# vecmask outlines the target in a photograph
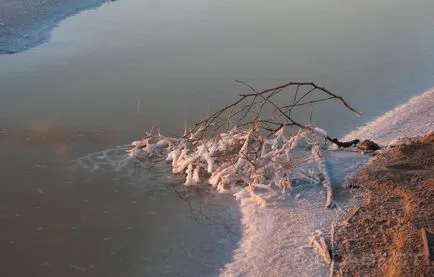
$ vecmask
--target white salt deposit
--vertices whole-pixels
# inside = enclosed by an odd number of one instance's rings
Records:
[[[145,165],[157,158],[170,162],[172,173],[185,175],[185,186],[191,186],[209,183],[217,192],[231,192],[240,202],[243,228],[239,247],[234,251],[233,260],[221,269],[220,276],[326,276],[328,267],[309,245],[309,238],[319,229],[326,233],[332,222],[344,216],[346,210],[357,205],[357,200],[346,192],[337,194],[335,198],[338,209],[325,209],[325,202],[329,206],[331,188],[342,186],[345,181],[345,177],[353,173],[367,161],[369,157],[353,152],[335,151],[321,152],[318,145],[312,153],[295,150],[300,141],[310,144],[317,143],[319,139],[327,135],[326,131],[317,127],[308,132],[301,131],[295,134],[287,133],[284,127],[271,137],[263,138],[249,130],[239,130],[235,128],[210,139],[196,140],[201,129],[185,138],[178,139],[149,134],[143,140],[134,142],[128,156],[124,153],[125,147],[118,149],[118,157],[109,161],[109,167],[117,171],[124,170],[133,160]],[[407,103],[385,114],[367,125],[348,134],[343,140],[358,139],[371,139],[383,145],[400,143],[396,138],[421,135],[434,130],[434,89],[414,98]],[[92,171],[107,167],[103,160],[93,158],[102,156],[107,161],[108,151],[101,151],[76,160],[76,165]],[[231,153],[228,158],[221,153]],[[259,150],[252,154],[252,148]]]
[[[233,262],[227,264],[221,271],[220,276],[298,276],[327,276],[328,267],[309,244],[309,239],[318,228],[326,232],[332,222],[341,218],[345,215],[345,211],[354,206],[358,202],[351,196],[344,196],[338,193],[336,199],[340,207],[336,209],[327,209],[323,206],[326,201],[326,191],[317,184],[302,184],[293,188],[290,194],[285,195],[285,198],[279,198],[264,207],[259,207],[256,201],[248,197],[241,201],[242,234],[239,246],[234,252]],[[369,158],[353,152],[328,153],[325,157],[331,174],[331,181],[336,185],[343,184],[345,176],[349,175],[362,166]]]
[[[243,231],[241,240],[238,249],[234,251],[234,259],[222,269],[220,276],[327,276],[328,267],[308,245],[309,238],[318,228],[326,232],[332,222],[342,217],[346,213],[341,209],[333,210],[325,209],[320,200],[325,201],[325,193],[316,186],[300,186],[299,191],[293,190],[294,197],[289,197],[286,201],[278,200],[273,207],[258,208],[254,202],[244,201],[241,206]],[[367,125],[352,132],[344,137],[344,141],[356,138],[363,139],[371,139],[383,145],[398,143],[397,138],[423,135],[434,130],[434,89],[413,98],[407,103],[388,112]],[[331,169],[332,179],[335,185],[344,182],[344,177],[355,172],[368,158],[357,156],[351,157],[351,153],[337,152],[328,157],[329,168]],[[340,207],[346,209],[356,206],[357,200],[348,196],[338,200]]]
[[[404,104],[388,112],[371,122],[362,127],[351,132],[342,139],[345,141],[357,138],[361,140],[366,139],[370,139],[382,145],[386,145],[393,140],[400,138],[424,135],[430,132],[434,131],[434,88],[422,94],[414,97]]]

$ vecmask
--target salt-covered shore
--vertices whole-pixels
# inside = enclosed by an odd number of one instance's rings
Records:
[[[331,225],[335,226],[344,220],[350,210],[364,203],[363,195],[360,191],[348,189],[347,177],[354,174],[368,162],[372,161],[371,156],[361,155],[356,151],[327,151],[322,154],[334,188],[334,199],[337,203],[337,209],[328,209],[324,207],[327,197],[326,189],[319,185],[322,180],[315,180],[310,185],[308,180],[295,183],[287,193],[284,186],[281,194],[274,193],[275,198],[264,201],[250,189],[257,187],[267,191],[271,190],[271,185],[267,186],[265,182],[252,183],[249,188],[244,187],[235,195],[239,196],[242,228],[241,237],[237,247],[233,252],[232,260],[220,269],[219,276],[326,276],[332,267],[324,261],[309,244],[310,239],[319,229],[327,238]],[[196,148],[185,139],[168,138],[161,135],[153,136],[151,132],[140,141],[135,142],[129,156],[123,151],[121,158],[109,163],[117,172],[128,169],[128,164],[161,155],[172,164],[172,173],[186,173],[185,187],[200,182],[199,170],[207,171],[210,176],[208,181],[217,191],[233,193],[225,181],[233,181],[235,188],[238,183],[237,173],[253,168],[250,163],[242,162],[239,157],[236,163],[225,164],[215,159],[213,153],[218,149],[233,145],[242,145],[240,153],[244,151],[250,132],[238,132],[234,129],[231,134],[221,133],[219,140],[211,140],[198,143]],[[434,89],[411,99],[405,104],[387,113],[360,129],[349,134],[344,140],[356,137],[362,139],[370,139],[378,142],[384,146],[403,137],[422,135],[433,131],[434,107]],[[292,149],[284,132],[278,131],[274,137],[262,143],[270,145],[261,155],[267,156],[268,152]],[[88,156],[73,161],[74,167],[81,167],[91,171],[98,170],[100,163],[107,164],[107,160],[96,152],[98,162],[89,167],[85,161],[89,160]],[[312,166],[312,159],[304,159],[300,166]],[[282,174],[280,178],[292,178]],[[286,158],[282,155],[274,155],[279,158]],[[244,173],[252,176],[251,170]],[[279,140],[287,143],[273,143]],[[229,178],[221,178],[223,173]],[[274,181],[276,187],[281,183]],[[197,132],[192,132],[193,139]]]
[[[335,264],[334,270],[335,276],[434,276],[434,264],[432,260],[432,242],[428,237],[429,232],[434,232],[434,132],[424,136],[402,140],[381,152],[351,180],[352,186],[355,190],[360,190],[364,198],[363,202],[352,210],[345,219],[336,226],[334,234],[336,241],[333,253]],[[427,239],[424,243],[424,235]]]
[[[348,211],[362,203],[361,195],[357,191],[353,194],[346,190],[338,190],[337,199],[340,205],[339,209],[331,210],[325,209],[322,204],[325,199],[324,191],[315,186],[304,186],[293,192],[289,199],[278,202],[273,206],[258,209],[253,202],[244,201],[241,205],[243,231],[239,247],[234,253],[233,261],[225,266],[221,272],[221,276],[324,276],[328,274],[329,268],[308,244],[310,236],[318,229],[327,233],[331,225],[342,220]],[[426,134],[434,130],[434,90],[430,90],[411,99],[405,104],[385,114],[374,121],[347,135],[344,140],[355,138],[371,139],[385,145],[399,138]],[[333,177],[333,184],[343,186],[347,175],[354,174],[364,160],[359,156],[340,155],[332,154],[327,158]],[[348,166],[352,164],[356,166]]]
[[[367,163],[372,161],[372,156],[361,155],[356,151],[328,151],[323,154],[334,188],[334,199],[338,204],[336,209],[328,209],[324,207],[327,197],[326,189],[316,183],[303,182],[292,187],[290,191],[265,203],[254,197],[240,197],[240,207],[242,231],[240,240],[237,247],[233,252],[232,260],[220,269],[219,276],[327,276],[330,268],[309,244],[310,237],[319,230],[328,238],[331,225],[336,226],[345,219],[349,211],[363,204],[365,199],[360,191],[348,189],[347,177],[354,174]],[[384,146],[403,137],[422,135],[433,131],[434,107],[434,91],[433,89],[411,99],[405,104],[387,113],[370,123],[345,137],[343,141],[355,137],[362,139],[370,139],[378,142]],[[186,150],[177,152],[176,147],[167,156],[171,159],[172,169],[175,173],[187,170],[186,186],[190,186],[200,178],[191,165],[194,161],[196,170],[200,166],[207,168],[211,162],[208,154],[200,164],[195,161],[204,155],[204,149],[199,147],[188,154]],[[160,136],[157,142],[152,142],[152,136],[148,136],[136,143],[128,158],[125,154],[114,163],[115,170],[127,168],[127,163],[134,161],[131,157],[150,156],[160,151],[163,146],[172,143],[177,144],[179,140],[171,141],[167,138]],[[210,180],[222,171],[212,171]],[[82,158],[74,162],[76,166],[81,166]],[[224,187],[215,186],[217,190],[225,191]],[[98,165],[92,165],[91,170],[97,169]],[[247,135],[241,132],[240,137]],[[103,158],[100,162],[107,163]]]
[[[406,103],[388,112],[362,127],[351,132],[342,139],[345,140],[350,140],[354,138],[365,139],[374,139],[378,144],[386,145],[393,140],[405,137],[412,137],[424,135],[428,133],[434,129],[434,89],[431,89],[418,96],[413,97]]]
[[[96,8],[109,0],[78,0],[74,1],[66,0],[23,1],[13,0],[15,1],[0,1],[0,54],[11,54],[20,52],[39,45],[47,41],[50,37],[50,33],[56,26],[60,22],[66,18],[88,9]]]

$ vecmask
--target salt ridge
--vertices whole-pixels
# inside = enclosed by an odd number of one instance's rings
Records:
[[[344,141],[356,138],[363,139],[371,139],[382,145],[386,145],[391,141],[397,138],[418,136],[426,134],[434,130],[434,88],[414,97],[406,103],[388,112],[362,127],[351,132],[343,138]]]

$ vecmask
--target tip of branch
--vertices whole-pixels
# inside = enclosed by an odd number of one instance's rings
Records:
[[[337,204],[333,199],[332,201],[329,201],[331,202],[326,204],[326,208],[331,209],[333,209],[339,206]]]

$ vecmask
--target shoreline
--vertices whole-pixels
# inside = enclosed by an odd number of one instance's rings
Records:
[[[0,55],[16,54],[30,49],[45,43],[50,39],[52,30],[62,21],[83,11],[97,8],[110,0],[72,1],[64,0],[57,1],[51,0],[38,5],[23,3],[19,1],[4,3],[0,3]]]
[[[356,152],[344,152],[330,151],[325,158],[330,171],[335,193],[335,199],[340,207],[333,209],[325,208],[326,196],[325,189],[322,185],[314,184],[304,184],[293,187],[290,193],[284,199],[280,199],[268,206],[258,207],[254,200],[250,199],[242,200],[240,204],[241,214],[241,221],[243,228],[239,247],[234,253],[234,259],[223,268],[220,276],[284,276],[327,276],[328,268],[321,258],[309,244],[309,239],[318,230],[326,234],[330,225],[345,218],[347,211],[360,204],[361,200],[359,194],[350,192],[344,187],[346,176],[351,175],[369,161],[369,156],[362,156]]]
[[[239,248],[234,251],[234,261],[225,265],[220,276],[236,276],[245,274],[250,276],[326,276],[330,274],[330,269],[338,270],[341,257],[336,255],[337,252],[343,254],[338,239],[332,239],[335,236],[330,234],[331,265],[324,262],[321,257],[308,245],[309,240],[314,233],[320,229],[327,241],[330,233],[334,233],[335,225],[346,220],[352,214],[349,211],[355,211],[366,203],[365,195],[360,190],[350,189],[354,185],[345,179],[349,176],[359,175],[376,160],[375,156],[359,166],[342,167],[352,163],[362,162],[360,160],[346,161],[344,159],[334,160],[334,157],[327,157],[328,166],[331,171],[335,190],[340,207],[339,209],[330,210],[323,207],[325,199],[324,191],[317,186],[299,188],[302,192],[297,191],[291,193],[289,204],[282,205],[283,201],[272,207],[257,208],[254,203],[241,203],[241,214],[243,229]],[[395,108],[366,125],[351,132],[344,138],[348,140],[355,137],[374,140],[384,146],[394,141],[395,144],[404,142],[398,139],[417,135],[422,136],[434,130],[434,107],[430,103],[434,100],[434,90],[429,90],[411,99],[405,104]],[[387,153],[387,149],[379,152],[380,153]],[[303,189],[308,197],[304,196]],[[354,276],[342,274],[342,276]],[[336,246],[337,252],[333,251]],[[334,152],[345,154],[345,152]]]
[[[360,190],[363,197],[362,203],[353,209],[337,227],[335,237],[337,241],[335,250],[332,254],[337,276],[433,276],[434,270],[433,256],[423,249],[432,248],[434,241],[423,242],[423,232],[434,232],[434,158],[434,131],[428,135],[417,138],[402,140],[399,144],[389,147],[376,156],[369,164],[359,171],[351,183],[353,188]]]
[[[434,103],[434,88],[432,88],[419,95],[413,97],[405,103],[387,112],[370,122],[359,128],[357,128],[346,135],[342,140],[347,141],[357,138],[361,140],[366,139],[371,139],[380,145],[385,146],[394,140],[402,138],[415,137],[422,136],[427,134],[434,129],[434,107],[432,103]]]

